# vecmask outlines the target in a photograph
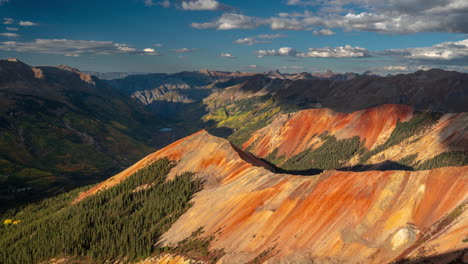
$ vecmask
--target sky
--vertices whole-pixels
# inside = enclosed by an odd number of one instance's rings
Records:
[[[84,71],[115,72],[174,72],[205,69],[231,71],[248,71],[261,72],[278,69],[282,72],[323,72],[327,70],[338,72],[361,72],[370,71],[382,74],[392,74],[437,68],[468,72],[468,0],[249,0],[24,0],[0,0],[0,58],[15,57],[31,65],[68,65]]]

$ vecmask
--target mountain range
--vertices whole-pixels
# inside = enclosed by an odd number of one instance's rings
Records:
[[[435,69],[391,76],[378,76],[371,73],[311,73],[283,74],[278,71],[262,73],[225,72],[204,70],[171,74],[159,73],[129,75],[119,79],[105,80],[66,66],[30,66],[16,59],[0,60],[0,194],[3,225],[0,229],[0,262],[5,263],[464,263],[468,257],[468,214],[468,74]]]

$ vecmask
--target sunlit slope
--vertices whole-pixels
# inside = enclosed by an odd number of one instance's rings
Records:
[[[414,111],[410,106],[392,104],[388,104],[351,113],[341,113],[328,109],[309,109],[290,114],[278,116],[271,124],[257,131],[241,147],[260,157],[265,158],[281,167],[283,166],[289,169],[307,169],[307,163],[319,169],[334,169],[364,164],[373,165],[388,161],[406,166],[410,169],[425,169],[437,167],[465,165],[467,161],[466,154],[468,150],[468,117],[467,113],[447,114]],[[335,163],[329,162],[321,167],[326,161],[314,160],[314,153],[322,150],[325,154],[336,151]]]
[[[179,162],[169,175],[173,175],[190,170],[206,181],[205,188],[194,197],[192,206],[163,236],[162,243],[170,245],[186,238],[203,226],[204,236],[214,236],[210,249],[223,249],[225,254],[218,263],[244,263],[256,259],[272,263],[285,262],[308,263],[312,260],[316,263],[388,263],[399,259],[437,255],[466,248],[466,231],[468,227],[466,204],[468,193],[468,167],[449,167],[415,172],[407,171],[382,171],[348,172],[331,170],[318,175],[308,177],[274,173],[261,161],[232,147],[228,141],[210,135],[203,131],[179,141],[147,157],[125,171],[82,194],[78,200],[90,195],[99,195],[99,191],[115,186],[133,172],[152,163],[159,158],[166,156]]]

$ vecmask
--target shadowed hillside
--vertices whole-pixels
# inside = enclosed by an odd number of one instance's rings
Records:
[[[30,200],[57,193],[74,187],[99,181],[106,178],[140,158],[152,150],[147,143],[155,129],[162,124],[152,114],[126,96],[100,80],[66,66],[52,67],[32,67],[14,59],[0,61],[0,201],[1,207],[12,206],[24,200]]]

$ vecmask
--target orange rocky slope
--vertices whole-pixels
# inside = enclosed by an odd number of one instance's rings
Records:
[[[448,167],[426,171],[384,171],[346,172],[331,170],[318,175],[307,177],[272,173],[265,164],[254,157],[237,150],[227,141],[202,131],[179,141],[147,157],[128,169],[81,195],[79,199],[98,193],[101,189],[111,187],[141,168],[159,158],[167,156],[179,162],[171,172],[171,176],[190,170],[207,180],[206,187],[193,198],[193,205],[164,235],[161,243],[168,244],[175,243],[187,237],[199,227],[203,227],[206,235],[215,235],[211,248],[223,248],[226,254],[218,263],[245,263],[260,255],[266,256],[268,263],[388,263],[398,259],[431,256],[464,249],[468,244],[462,241],[468,237],[468,214],[466,207],[468,196],[468,167]]]
[[[412,119],[414,111],[411,107],[405,105],[388,104],[351,113],[340,113],[326,108],[305,110],[290,114],[281,115],[266,127],[257,131],[243,144],[242,148],[247,149],[257,156],[264,158],[277,149],[276,156],[290,158],[308,149],[315,149],[324,142],[320,136],[323,132],[334,136],[338,139],[345,139],[358,136],[367,150],[371,150],[387,141],[396,126],[398,120],[403,123]],[[419,131],[412,136],[400,143],[379,153],[369,159],[368,164],[375,164],[387,160],[397,161],[409,155],[418,154],[416,161],[425,161],[445,151],[468,151],[468,113],[459,113],[457,114],[445,114],[431,128]],[[359,160],[356,156],[349,165],[357,165]]]

